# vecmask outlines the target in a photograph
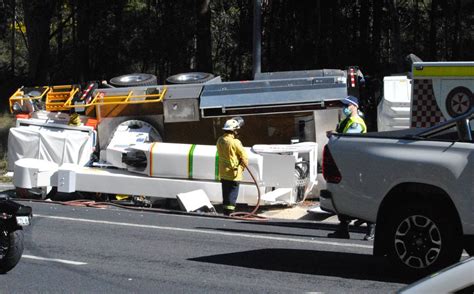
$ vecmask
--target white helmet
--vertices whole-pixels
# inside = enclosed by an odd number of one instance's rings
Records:
[[[237,120],[233,119],[230,119],[226,121],[222,129],[226,131],[234,131],[238,129],[240,129],[240,124]]]

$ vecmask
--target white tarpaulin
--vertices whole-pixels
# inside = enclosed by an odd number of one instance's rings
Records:
[[[63,128],[52,128],[41,126],[30,125],[11,128],[9,132],[8,143],[8,167],[9,171],[13,171],[15,161],[21,158],[31,158],[47,160],[56,163],[60,165],[64,163],[72,163],[80,165],[84,165],[88,162],[93,151],[95,138],[95,133],[91,131],[65,129]]]

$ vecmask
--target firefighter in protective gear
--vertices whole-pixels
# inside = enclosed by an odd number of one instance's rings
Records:
[[[223,129],[225,133],[218,139],[216,144],[218,153],[219,176],[221,181],[223,201],[223,211],[225,215],[229,215],[234,212],[239,190],[239,183],[242,179],[243,172],[248,163],[248,156],[239,139],[237,139],[237,130],[241,127],[243,120],[239,122],[237,119],[230,119],[225,122]]]

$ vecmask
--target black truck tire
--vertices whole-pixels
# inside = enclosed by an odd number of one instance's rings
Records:
[[[110,79],[110,84],[117,87],[123,87],[142,86],[157,85],[157,78],[155,75],[143,73],[131,73],[133,74],[129,74],[123,75]]]
[[[458,225],[450,217],[448,212],[436,207],[431,207],[415,203],[405,203],[405,205],[397,206],[388,217],[389,221],[386,234],[384,234],[388,239],[387,244],[388,248],[388,256],[399,269],[404,273],[414,276],[421,276],[426,275],[459,261],[462,253],[462,237]]]
[[[200,72],[190,72],[186,73],[182,73],[171,76],[166,79],[167,84],[185,84],[202,83],[206,82],[214,78],[214,75],[210,73]]]
[[[4,226],[1,226],[0,233],[0,274],[3,274],[9,271],[16,266],[20,259],[22,255],[24,249],[23,238],[24,240],[23,230],[19,229],[12,232],[8,232]]]

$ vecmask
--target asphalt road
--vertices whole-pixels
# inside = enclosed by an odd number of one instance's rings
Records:
[[[371,256],[372,243],[362,240],[363,234],[352,234],[353,240],[330,239],[325,237],[328,232],[334,229],[334,225],[320,223],[312,221],[247,221],[177,214],[135,211],[111,207],[104,209],[22,201],[33,207],[34,215],[33,224],[25,230],[25,252],[20,262],[11,272],[0,276],[1,293],[57,292],[100,293],[128,293],[132,292],[149,293],[224,293],[241,292],[264,293],[314,292],[337,293],[391,293],[409,283],[393,273],[385,260]]]

